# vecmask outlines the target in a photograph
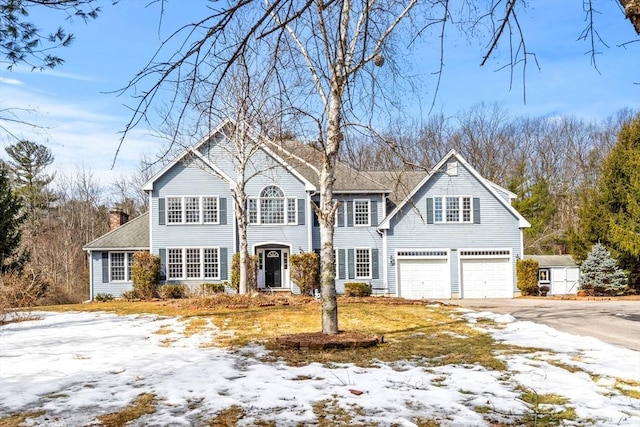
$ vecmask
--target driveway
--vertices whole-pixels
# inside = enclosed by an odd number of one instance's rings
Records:
[[[530,321],[547,325],[555,329],[575,335],[590,336],[611,344],[622,346],[633,350],[640,351],[640,300],[569,300],[533,298],[516,298],[514,299],[465,299],[440,301],[447,304],[465,307],[478,311],[488,311],[505,314],[510,314],[519,320]]]

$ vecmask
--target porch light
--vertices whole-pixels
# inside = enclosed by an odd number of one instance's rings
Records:
[[[389,263],[391,266],[395,265],[395,260],[393,255],[390,255],[389,259]]]

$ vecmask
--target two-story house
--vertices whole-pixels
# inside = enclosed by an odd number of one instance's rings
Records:
[[[522,229],[530,225],[511,205],[514,194],[486,180],[453,149],[429,172],[357,171],[340,162],[336,164],[334,198],[340,203],[335,222],[336,289],[341,294],[347,281],[369,281],[375,294],[415,298],[452,298],[513,297],[515,292],[515,260],[523,256]],[[131,268],[134,251],[145,250],[160,256],[164,283],[182,283],[196,289],[201,283],[229,281],[232,257],[239,247],[233,195],[237,184],[238,158],[230,130],[233,122],[224,123],[207,137],[183,152],[156,174],[143,188],[149,195],[149,212],[112,230],[83,247],[89,253],[91,298],[100,293],[118,295],[132,287]],[[319,202],[319,176],[321,153],[311,146],[291,141],[276,143],[260,136],[249,141],[256,146],[244,168],[248,244],[249,252],[258,257],[258,287],[274,290],[299,291],[289,277],[289,254],[320,249],[320,233],[312,202]],[[114,213],[115,225],[120,225],[121,214]]]

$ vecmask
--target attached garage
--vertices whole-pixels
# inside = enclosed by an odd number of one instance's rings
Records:
[[[398,261],[397,269],[398,279],[398,296],[410,299],[447,299],[451,297],[450,267],[448,253],[447,251],[398,251],[396,258]]]
[[[513,278],[511,256],[509,250],[461,250],[460,254],[461,298],[512,298],[514,294],[513,285]]]

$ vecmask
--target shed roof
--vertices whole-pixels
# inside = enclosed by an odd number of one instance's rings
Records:
[[[144,213],[119,227],[90,242],[83,247],[84,250],[138,249],[149,249],[149,222],[148,213]]]
[[[538,261],[540,267],[579,267],[575,261],[571,255],[525,255],[524,258]]]

